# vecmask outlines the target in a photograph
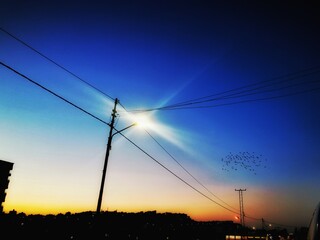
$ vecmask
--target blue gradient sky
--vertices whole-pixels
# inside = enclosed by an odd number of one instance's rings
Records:
[[[320,48],[319,19],[316,6],[289,2],[224,1],[209,4],[201,1],[116,1],[2,1],[0,12],[0,27],[36,49],[111,97],[120,99],[116,129],[121,129],[133,123],[131,110],[155,108],[190,100],[294,73],[297,87],[284,88],[291,82],[280,85],[275,95],[282,96],[307,89],[314,91],[281,98],[215,107],[152,111],[145,113],[154,120],[154,127],[148,130],[154,139],[141,128],[133,127],[123,133],[155,159],[150,158],[120,135],[114,137],[108,167],[102,210],[135,211],[183,212],[198,220],[234,220],[239,205],[237,188],[248,189],[244,194],[244,206],[248,225],[260,226],[259,219],[288,226],[308,226],[313,210],[320,199],[319,183],[320,169],[320,107],[319,80]],[[96,209],[108,133],[108,127],[19,76],[2,65],[0,71],[0,159],[15,163],[4,208],[7,212],[14,209],[28,213],[43,213],[76,212]],[[110,118],[114,101],[42,57],[4,32],[0,30],[0,61],[4,63],[107,122]],[[231,154],[236,155],[242,152],[249,152],[261,157],[266,164],[252,167],[254,171],[229,165],[226,169],[222,160]],[[157,163],[154,159],[195,188],[190,187]],[[304,70],[314,66],[316,71],[304,78]],[[206,189],[191,177],[174,159],[192,174]],[[256,94],[253,99],[272,95]],[[210,197],[212,201],[200,194],[195,189]],[[229,103],[225,101],[205,105]],[[239,98],[235,102],[248,98]]]

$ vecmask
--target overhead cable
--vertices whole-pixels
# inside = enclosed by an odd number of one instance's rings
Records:
[[[169,152],[160,142],[155,139],[147,129],[144,129],[147,134],[154,140],[159,147],[167,153],[169,157],[175,161],[186,173],[190,176],[199,184],[205,189],[212,195],[219,200],[229,207],[234,209],[237,211],[239,210],[235,208],[230,205],[224,201],[216,195],[211,191],[192,174],[170,153]],[[125,107],[120,103],[120,104],[125,111],[127,111]]]
[[[186,181],[184,180],[180,177],[165,166],[157,160],[144,150],[131,140],[124,135],[125,134],[120,133],[121,135],[133,145],[136,147],[146,155],[158,164],[185,184],[191,188],[204,197],[208,199],[212,202],[229,211],[234,213],[238,214],[238,212],[236,212],[228,208],[217,202],[205,194],[201,192],[201,191],[194,187]]]
[[[185,172],[189,175],[199,184],[209,192],[209,193],[222,202],[226,205],[238,211],[239,210],[235,208],[228,204],[216,195],[211,191],[202,183],[195,177],[183,166],[182,165],[179,161],[162,146],[149,132],[149,131],[146,130],[146,131],[151,138],[169,155]]]
[[[213,105],[195,106],[186,107],[172,108],[157,109],[137,110],[133,110],[139,112],[144,112],[161,110],[165,110],[169,111],[178,110],[193,109],[212,108],[216,107],[232,105],[244,103],[255,102],[273,99],[283,98],[285,97],[297,95],[320,90],[320,87],[316,88],[302,91],[297,91],[297,92],[280,95],[269,97],[260,98],[245,100],[234,102],[217,104]]]
[[[32,83],[43,89],[53,95],[59,98],[65,102],[69,104],[83,112],[101,122],[110,126],[110,124],[101,119],[97,117],[91,113],[80,107],[63,97],[54,92],[28,77],[14,69],[4,63],[0,61],[0,64],[8,69],[22,77]]]
[[[170,105],[166,106],[163,107],[163,108],[183,106],[191,104],[200,103],[227,98],[227,97],[232,96],[236,96],[242,93],[244,93],[258,90],[264,88],[276,85],[303,77],[320,72],[320,66],[314,66],[299,71],[297,72],[287,74],[270,79],[239,87],[219,93],[217,93],[202,97]],[[272,89],[274,90],[272,91],[281,89],[282,88],[277,88],[279,89]],[[225,94],[230,93],[229,95],[225,95]],[[280,81],[275,81],[277,80],[282,80]],[[224,95],[225,96],[220,96],[220,95]],[[246,90],[241,90],[244,89]],[[257,92],[260,93],[262,92]],[[216,97],[219,96],[221,97]],[[211,98],[214,97],[216,98]]]
[[[0,27],[0,30],[16,40],[22,44],[38,54],[44,58],[57,66],[70,74],[79,80],[97,91],[101,94],[112,100],[116,100],[114,98],[107,94],[103,92],[77,75],[50,58],[45,55],[36,49],[20,39],[12,34],[6,30],[4,28]]]
[[[309,76],[320,72],[320,66],[310,68],[306,69],[300,71],[275,78],[244,86],[236,88],[219,93],[217,93],[206,96],[193,99],[174,104],[164,106],[155,108],[145,109],[141,109],[129,110],[129,112],[144,112],[166,110],[194,109],[197,108],[209,108],[221,106],[232,105],[242,103],[259,101],[280,98],[296,95],[319,90],[319,87],[316,85],[311,85],[308,89],[300,87],[296,91],[288,93],[284,93],[276,95],[266,96],[258,98],[245,99],[243,100],[240,98],[247,97],[253,95],[265,93],[269,93],[289,88],[297,87],[302,85],[306,87],[311,84],[318,83],[320,82],[318,79],[314,80],[305,80],[300,78]],[[224,100],[224,102],[215,104],[210,104],[202,105],[209,102],[217,101],[221,101]],[[284,85],[278,85],[286,82],[291,82],[290,84]],[[234,99],[239,99],[234,101],[230,101],[226,102],[226,100],[231,100]],[[275,81],[275,80],[283,79],[280,81]]]

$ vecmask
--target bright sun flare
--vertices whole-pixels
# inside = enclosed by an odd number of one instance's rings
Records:
[[[150,114],[143,113],[139,114],[129,114],[128,116],[130,120],[129,121],[134,123],[136,127],[139,127],[140,129],[148,131],[151,130],[152,134],[156,134],[160,137],[173,144],[181,149],[186,149],[185,144],[184,146],[183,140],[180,136],[184,135],[179,129],[175,128],[173,128],[165,124],[159,122],[156,118],[154,114]]]
[[[149,116],[145,115],[138,115],[134,117],[134,120],[138,127],[140,127],[144,129],[151,129],[155,127],[154,119],[153,121]]]

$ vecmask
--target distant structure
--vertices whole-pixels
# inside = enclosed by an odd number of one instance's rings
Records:
[[[234,190],[239,192],[239,196],[240,212],[240,222],[243,227],[245,226],[244,219],[245,213],[244,215],[243,199],[243,194],[242,192],[247,190],[245,189],[236,189]]]
[[[13,163],[1,160],[0,161],[0,204],[1,202],[0,209],[0,213],[4,212],[3,211],[3,206],[1,205],[5,202],[6,194],[6,189],[8,188],[9,182],[9,178],[11,175],[11,173],[10,173],[13,168]]]

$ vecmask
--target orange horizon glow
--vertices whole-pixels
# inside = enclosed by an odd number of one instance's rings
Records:
[[[193,211],[173,208],[136,208],[109,208],[100,210],[103,212],[117,212],[134,213],[155,211],[158,213],[166,213],[181,214],[185,214],[195,221],[233,221],[231,214],[225,214],[217,212],[208,212],[204,211],[194,212]],[[18,213],[23,213],[27,215],[53,215],[71,213],[73,214],[85,212],[94,212],[97,210],[94,208],[79,207],[63,206],[57,207],[44,205],[22,204],[13,206],[8,204],[6,204],[4,208],[4,212],[7,213],[14,211]]]

